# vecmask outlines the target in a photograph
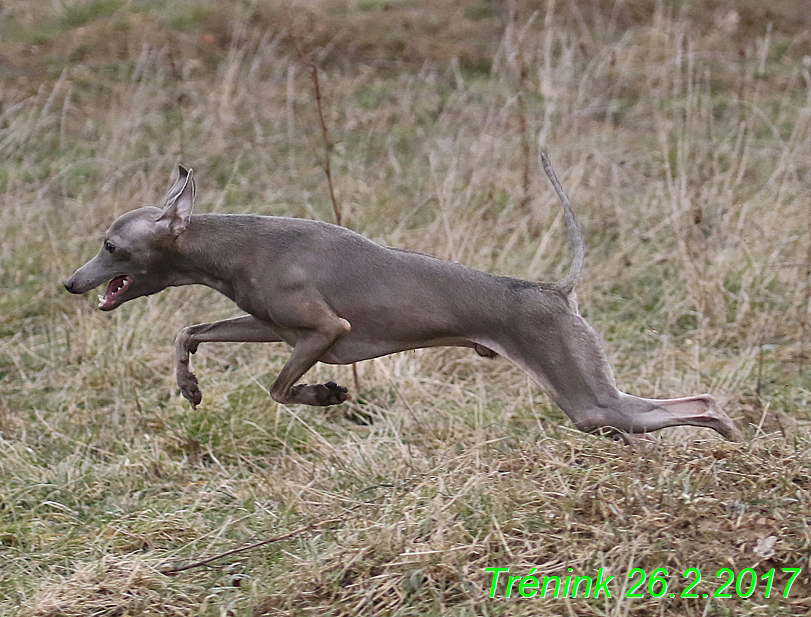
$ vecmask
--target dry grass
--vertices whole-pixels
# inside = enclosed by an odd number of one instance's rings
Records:
[[[807,195],[811,172],[811,20],[800,2],[678,3],[649,1],[572,3],[326,0],[278,8],[248,2],[116,0],[53,3],[7,0],[0,12],[0,614],[59,617],[93,615],[647,615],[804,615],[811,611],[809,578],[811,242]],[[266,391],[288,352],[274,345],[205,345],[195,358],[205,403],[193,412],[175,391],[171,344],[181,326],[236,314],[229,302],[206,289],[174,289],[102,315],[91,298],[68,297],[58,283],[95,251],[113,216],[160,198],[175,163],[192,164],[199,177],[199,210],[332,218],[318,114],[299,50],[319,57],[326,118],[333,141],[332,173],[345,224],[378,241],[432,253],[496,273],[553,280],[567,270],[569,255],[556,198],[537,169],[537,149],[547,148],[586,229],[589,254],[579,293],[581,310],[604,336],[621,387],[646,397],[712,392],[745,430],[747,442],[731,445],[701,430],[664,430],[656,442],[633,448],[579,434],[527,377],[508,363],[449,348],[401,354],[359,365],[361,389],[345,407],[323,410],[276,405]],[[716,599],[624,598],[620,592],[631,567],[670,569],[672,591],[681,592],[683,570],[697,566],[704,578],[695,591],[713,593],[718,568],[804,568],[789,596]],[[600,567],[617,578],[612,599],[488,598],[491,566],[514,573],[597,575]],[[334,521],[313,531],[168,578],[159,569],[322,521]],[[350,368],[317,366],[311,378],[351,381]],[[527,147],[532,160],[528,202],[522,198]]]

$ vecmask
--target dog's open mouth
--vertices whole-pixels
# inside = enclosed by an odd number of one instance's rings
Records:
[[[111,310],[117,306],[119,302],[118,297],[132,284],[132,278],[126,275],[116,277],[110,281],[103,296],[99,296],[99,303],[98,308],[101,310]]]

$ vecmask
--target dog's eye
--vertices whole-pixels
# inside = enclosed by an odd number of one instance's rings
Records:
[[[104,248],[107,252],[112,253],[114,252],[116,248],[113,244],[108,241],[105,241],[104,246]]]

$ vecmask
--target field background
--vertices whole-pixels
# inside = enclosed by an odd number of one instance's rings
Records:
[[[321,0],[283,3],[146,0],[4,0],[0,6],[0,614],[17,616],[236,615],[807,615],[811,608],[811,412],[811,212],[811,16],[805,0],[756,1],[594,0],[577,1]],[[199,181],[197,212],[245,212],[334,220],[323,165],[325,151],[308,60],[318,64],[336,197],[346,225],[379,242],[434,254],[498,274],[546,281],[562,276],[572,259],[556,198],[537,164],[538,148],[547,149],[585,230],[589,251],[578,293],[581,311],[603,336],[621,388],[640,396],[663,397],[712,392],[745,433],[744,443],[728,443],[706,430],[672,429],[635,448],[581,434],[526,376],[504,360],[487,361],[469,350],[439,349],[401,354],[357,365],[361,390],[355,391],[350,368],[318,365],[307,380],[335,379],[353,390],[350,403],[328,410],[277,405],[266,390],[289,353],[282,345],[204,345],[193,359],[205,400],[194,412],[178,394],[173,377],[173,337],[182,326],[238,314],[231,302],[204,288],[173,289],[102,315],[94,296],[70,297],[59,283],[99,249],[102,234],[115,216],[140,205],[159,203],[178,162],[193,167]],[[670,598],[553,599],[488,597],[491,566],[519,574],[613,574],[618,593],[630,568],[667,568],[678,594],[686,567],[701,569],[700,593],[714,593],[718,568],[779,570],[770,600],[761,581],[750,599]],[[293,537],[170,576],[159,570],[310,526]],[[787,598],[782,598],[783,566],[804,568]]]

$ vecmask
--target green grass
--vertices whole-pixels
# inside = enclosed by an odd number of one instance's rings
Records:
[[[35,3],[3,2],[0,106],[0,614],[13,616],[160,615],[678,615],[806,615],[810,608],[808,515],[811,448],[807,181],[811,146],[801,12],[793,2],[738,3],[735,30],[726,3],[595,3],[541,12],[520,38],[536,5],[520,2],[509,34],[506,10],[491,2],[312,2],[289,9],[208,0]],[[199,212],[249,212],[333,220],[321,158],[324,150],[309,74],[297,58],[329,46],[320,69],[325,113],[332,137],[335,190],[347,225],[382,243],[435,254],[499,274],[548,280],[563,276],[571,259],[555,196],[536,164],[538,146],[547,148],[584,227],[590,250],[578,292],[581,313],[601,332],[621,389],[653,398],[712,392],[744,431],[746,440],[734,445],[698,429],[672,429],[635,448],[581,434],[539,388],[511,364],[458,349],[422,350],[358,364],[359,391],[349,367],[315,366],[306,381],[339,380],[353,392],[349,403],[329,410],[278,405],[267,392],[290,352],[282,345],[204,345],[192,359],[205,399],[195,411],[177,394],[173,372],[173,337],[185,325],[237,315],[234,305],[208,289],[171,289],[102,314],[93,297],[68,296],[60,282],[94,253],[114,216],[141,205],[159,203],[177,162],[196,169]],[[686,568],[701,569],[700,593],[714,593],[719,568],[777,570],[775,589],[786,584],[781,568],[803,568],[789,596],[764,597],[761,582],[752,598],[624,598],[619,591],[632,567],[669,569],[671,589],[680,593]],[[490,596],[487,567],[508,567],[512,573],[596,575],[600,567],[617,578],[610,601]],[[519,61],[529,69],[524,86],[533,173],[525,206],[521,125],[517,103]],[[159,570],[310,526],[312,530],[170,576]]]
[[[83,2],[77,2],[66,6],[60,19],[60,23],[63,27],[70,28],[77,28],[93,20],[109,16],[113,14],[125,4],[123,0],[88,0]]]

